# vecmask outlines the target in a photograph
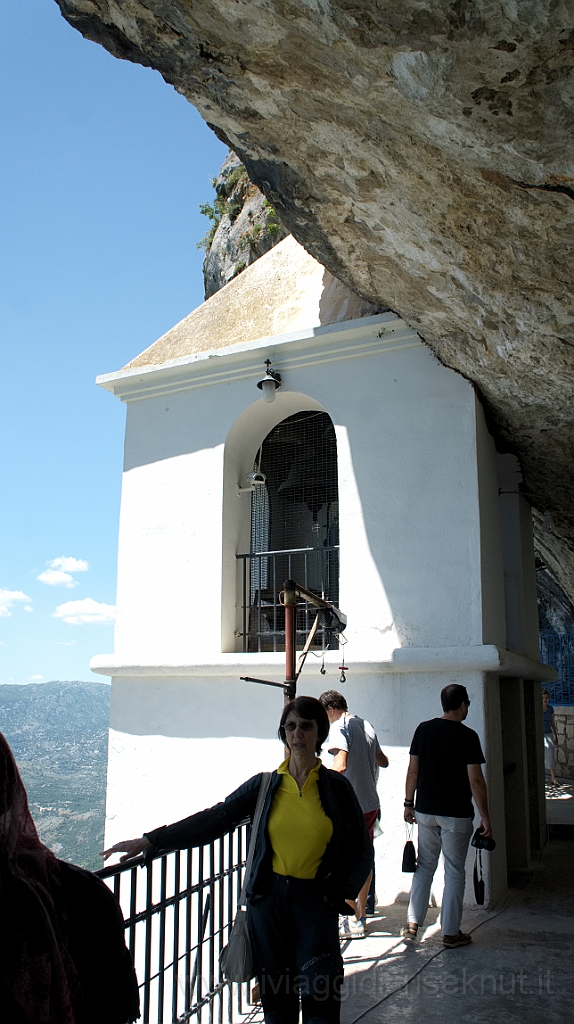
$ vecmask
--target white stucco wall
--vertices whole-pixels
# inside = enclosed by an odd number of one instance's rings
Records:
[[[349,656],[371,658],[402,645],[440,647],[482,643],[480,530],[477,488],[474,391],[467,381],[441,366],[421,343],[402,351],[385,351],[346,361],[334,361],[285,372],[284,389],[270,407],[259,398],[252,378],[130,402],[128,409],[119,547],[116,654],[137,663],[196,662],[217,657],[231,642],[221,636],[221,557],[225,537],[227,571],[233,573],[234,542],[249,517],[249,497],[236,497],[236,480],[228,474],[223,495],[224,443],[239,417],[244,420],[247,468],[270,427],[293,412],[293,394],[299,407],[325,408],[335,423],[338,443],[341,553],[340,605],[349,617]],[[251,429],[249,410],[261,429]],[[222,526],[222,506],[225,502],[226,523]]]
[[[500,484],[497,469],[497,455],[492,437],[488,432],[482,407],[476,397],[477,483],[480,522],[482,611],[482,624],[483,642],[506,647],[506,629],[504,565],[500,518],[501,500],[499,493]]]
[[[281,692],[215,676],[206,681],[177,678],[115,679],[111,704],[105,846],[191,814],[220,800],[254,773],[273,769],[283,758],[283,746],[275,736],[282,707]],[[340,685],[337,666],[328,666],[325,677],[319,673],[319,662],[312,658],[300,680],[300,691],[317,697],[324,689],[333,688],[344,690],[350,709],[373,723],[390,767],[380,771],[379,790],[383,834],[375,843],[378,900],[383,904],[407,900],[412,879],[400,870],[405,834],[403,815],[404,784],[411,738],[419,721],[440,715],[440,688],[450,682],[462,682],[468,688],[472,703],[468,724],[478,732],[485,750],[487,746],[487,726],[482,673],[419,674],[379,676],[352,670],[345,685]],[[443,880],[442,870],[438,871],[433,888],[433,900],[440,906]],[[497,854],[495,868],[504,873],[504,845]],[[470,879],[473,858],[470,852],[467,866]],[[467,900],[472,905],[472,887],[467,887]],[[485,864],[487,877],[491,864]]]
[[[379,780],[384,834],[376,843],[379,898],[392,901],[407,890],[410,880],[399,871],[404,835],[402,804],[409,743],[417,723],[440,713],[439,690],[450,681],[466,684],[473,703],[468,724],[480,734],[497,789],[493,804],[497,827],[503,830],[502,757],[496,677],[486,676],[498,663],[482,644],[505,645],[505,624],[495,451],[470,383],[446,368],[390,313],[363,323],[265,341],[207,357],[117,377],[117,387],[128,403],[118,569],[118,614],[114,655],[98,658],[99,669],[113,675],[106,834],[107,844],[193,812],[221,798],[254,772],[271,768],[283,757],[276,735],[283,693],[240,681],[240,674],[283,679],[283,656],[235,655],[237,553],[248,550],[250,497],[236,494],[265,436],[279,421],[303,409],[324,409],[335,423],[338,451],[340,523],[340,605],[349,618],[344,658],[351,667],[345,689],[350,708],[371,721],[392,764]],[[319,662],[310,655],[297,689],[312,694],[338,687],[341,652],[328,652],[326,676],[319,675]],[[260,398],[254,384],[268,355],[282,375],[283,386],[270,406]],[[504,889],[504,842],[493,870],[495,897]],[[400,673],[392,667],[411,651],[414,661]]]
[[[106,807],[106,844],[182,818],[222,799],[244,780],[259,771],[273,769],[282,759],[283,746],[276,736],[282,693],[261,688],[255,708],[253,704],[253,687],[230,678],[191,682],[181,677],[139,680],[135,678],[114,680],[111,700],[107,798]]]

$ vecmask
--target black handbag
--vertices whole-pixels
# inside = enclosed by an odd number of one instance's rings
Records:
[[[482,873],[482,850],[479,848],[475,857],[473,872],[473,881],[476,903],[480,906],[484,905],[485,895],[485,885]]]
[[[405,873],[414,873],[416,870],[416,853],[414,844],[412,838],[415,826],[407,824],[406,827],[406,833],[407,839],[403,850],[402,867],[402,871]]]

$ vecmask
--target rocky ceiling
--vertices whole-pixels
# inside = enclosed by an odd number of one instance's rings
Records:
[[[195,105],[220,138],[231,145],[296,238],[334,274],[372,301],[389,305],[417,329],[442,362],[473,380],[482,397],[500,446],[520,456],[526,492],[533,506],[538,550],[569,595],[574,596],[573,372],[574,304],[571,269],[574,180],[572,133],[574,109],[574,5],[556,0],[281,0],[57,0],[65,18],[85,36],[102,44],[116,56],[155,68]],[[543,510],[551,512],[552,532],[542,530]]]

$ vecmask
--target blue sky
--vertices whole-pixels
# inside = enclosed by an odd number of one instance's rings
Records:
[[[203,301],[202,254],[195,246],[209,226],[197,207],[213,197],[211,183],[227,152],[190,105],[154,71],[112,58],[104,49],[84,39],[64,21],[54,0],[20,0],[3,6],[0,23],[0,83],[3,153],[0,170],[1,292],[1,396],[0,683],[46,680],[96,680],[87,667],[92,654],[113,651],[113,629],[106,606],[114,606],[124,422],[124,406],[93,383],[96,375],[118,369]]]

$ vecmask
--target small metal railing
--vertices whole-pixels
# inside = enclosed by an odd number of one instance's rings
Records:
[[[286,579],[295,579],[309,591],[338,607],[339,557],[339,546],[314,548],[310,547],[273,551],[254,552],[235,556],[241,564],[240,587],[241,628],[236,634],[241,640],[241,651],[248,653],[279,652],[285,651],[285,614],[278,595]],[[308,635],[317,612],[310,603],[303,601],[298,603],[296,617],[296,639],[302,643]],[[317,629],[311,649],[339,649],[337,632],[322,621]]]
[[[140,1024],[182,1024],[189,1021],[207,1024],[244,1021],[250,1011],[248,986],[228,983],[222,975],[218,956],[228,940],[235,915],[242,882],[248,839],[248,826],[244,822],[232,833],[203,848],[168,853],[143,866],[143,859],[103,868],[96,873],[106,881],[116,896],[124,916],[127,944],[133,959],[140,988],[141,1010]]]
[[[574,705],[574,633],[542,633],[539,638],[540,646],[540,661],[551,666],[557,670],[559,677],[555,682],[545,683],[543,688],[548,689],[550,696],[550,703],[554,705]]]

